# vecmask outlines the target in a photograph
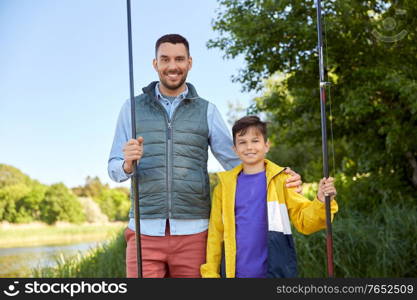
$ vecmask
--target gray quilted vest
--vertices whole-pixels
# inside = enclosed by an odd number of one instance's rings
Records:
[[[136,97],[136,135],[144,137],[144,154],[139,163],[137,170],[139,190],[140,218],[145,219],[165,218],[186,219],[208,219],[210,214],[210,194],[209,179],[207,171],[208,149],[208,135],[207,112],[208,102],[198,96],[194,87],[188,83],[188,93],[185,99],[180,102],[170,121],[165,110],[155,96],[155,86],[158,82],[153,82],[148,86],[142,89],[144,93]],[[134,218],[133,203],[133,193],[131,193],[131,206],[129,217]]]

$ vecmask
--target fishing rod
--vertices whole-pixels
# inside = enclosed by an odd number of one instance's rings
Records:
[[[322,36],[321,9],[321,0],[316,0],[317,14],[317,27],[318,41],[319,63],[319,69],[320,79],[319,83],[320,91],[321,124],[322,142],[323,166],[323,174],[325,178],[329,178],[328,157],[327,141],[326,110],[326,106],[325,108],[326,100],[326,88],[330,83],[325,81],[324,76],[323,46]],[[327,265],[327,269],[328,277],[334,277],[333,248],[332,226],[331,221],[330,196],[325,194],[325,202],[326,224],[326,243]]]
[[[135,230],[135,235],[137,254],[137,274],[138,278],[142,278],[142,255],[141,251],[140,226],[139,196],[139,191],[137,173],[137,160],[133,161],[133,165],[132,188],[134,196],[134,208]],[[130,0],[127,0],[127,15],[128,37],[129,63],[130,94],[131,112],[131,122],[132,138],[136,139],[136,123],[135,112],[134,87],[133,68],[132,45],[131,13],[131,7]]]

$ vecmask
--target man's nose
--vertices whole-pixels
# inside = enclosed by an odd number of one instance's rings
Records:
[[[168,64],[168,70],[175,70],[177,69],[177,65],[174,59],[172,62],[171,60]]]

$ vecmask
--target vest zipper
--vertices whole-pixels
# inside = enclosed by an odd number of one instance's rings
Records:
[[[172,185],[172,180],[173,174],[172,176],[173,168],[172,163],[173,159],[173,155],[172,151],[173,145],[173,123],[175,119],[175,116],[178,110],[183,104],[185,99],[183,99],[176,108],[173,113],[171,119],[167,118],[168,132],[168,139],[167,143],[168,151],[167,157],[168,163],[167,162],[168,168],[168,206],[169,210],[168,214],[170,219],[172,215],[172,199],[171,195]]]
[[[172,213],[171,211],[172,207],[172,203],[171,192],[172,188],[171,184],[172,180],[172,165],[171,167],[172,161],[171,157],[172,151],[172,124],[170,120],[167,120],[168,128],[167,150],[167,168],[168,166],[167,179],[168,199],[168,217],[170,220]]]
[[[179,107],[183,105],[183,101],[187,99],[183,99],[177,107],[173,113],[172,118],[170,119],[164,107],[160,104],[158,100],[155,101],[157,102],[164,115],[167,125],[168,132],[167,133],[167,154],[166,158],[167,172],[167,179],[166,184],[167,182],[168,204],[168,219],[172,218],[172,199],[171,195],[172,187],[172,173],[173,169],[172,164],[172,150],[173,140],[172,142],[173,136],[173,122],[175,118],[176,113]],[[189,98],[192,99],[194,98]]]
[[[171,170],[170,166],[171,158],[170,160],[171,151],[172,145],[171,147],[172,137],[172,124],[167,113],[167,112],[160,102],[155,98],[154,98],[157,105],[160,109],[164,116],[166,123],[168,127],[167,138],[167,143],[166,148],[167,152],[166,159],[166,165],[167,175],[166,179],[167,191],[168,213],[167,217],[171,219],[171,201],[172,203],[171,196]]]

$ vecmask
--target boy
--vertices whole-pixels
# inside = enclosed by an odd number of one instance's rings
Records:
[[[284,172],[283,168],[264,158],[269,149],[269,144],[267,140],[266,123],[262,122],[257,116],[246,116],[237,121],[232,128],[233,136],[234,150],[241,160],[242,164],[229,171],[218,173],[219,183],[214,189],[208,236],[206,262],[201,268],[202,277],[220,277],[219,271],[224,241],[225,269],[227,278],[264,278],[297,277],[296,255],[290,227],[289,217],[296,229],[303,234],[309,234],[325,228],[325,214],[324,195],[330,195],[332,199],[331,204],[332,219],[338,209],[337,202],[333,200],[336,193],[332,178],[322,179],[319,184],[318,194],[314,201],[310,201],[290,188],[285,188],[285,180],[289,177]]]

